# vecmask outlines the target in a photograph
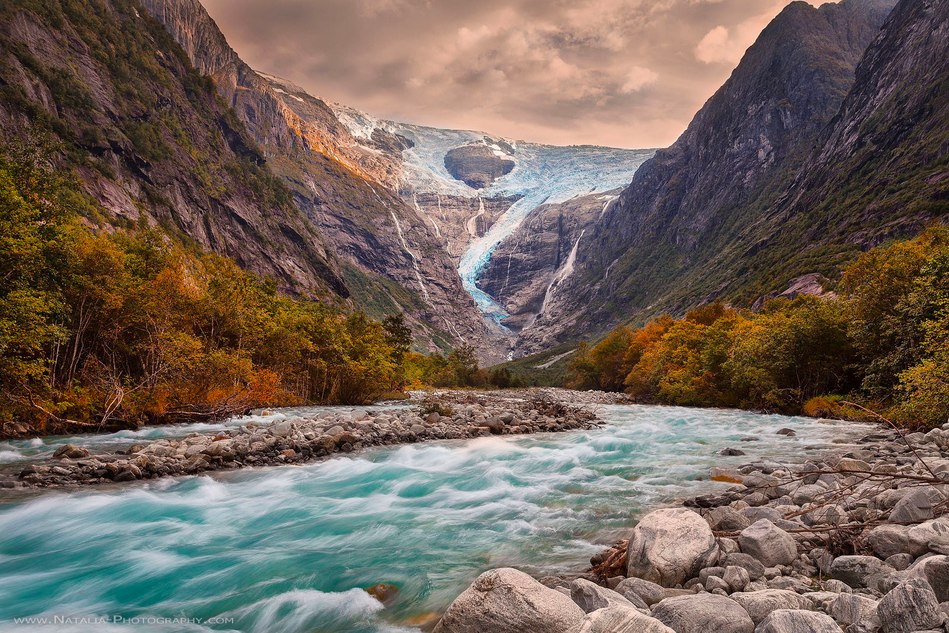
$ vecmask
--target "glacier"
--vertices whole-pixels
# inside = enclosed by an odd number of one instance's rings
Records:
[[[503,306],[477,286],[478,279],[499,244],[512,235],[532,211],[543,204],[560,203],[581,196],[611,192],[628,185],[637,169],[656,152],[652,149],[624,149],[595,146],[559,146],[511,140],[472,130],[450,130],[378,119],[348,106],[330,104],[340,121],[356,139],[370,139],[376,128],[408,138],[415,146],[402,151],[404,184],[414,192],[482,199],[479,207],[483,208],[483,199],[512,198],[517,199],[481,237],[475,234],[459,261],[458,272],[464,287],[487,318],[500,326],[508,315]],[[496,179],[489,188],[475,189],[456,179],[445,168],[444,159],[449,150],[469,144],[486,144],[498,157],[513,159],[516,165],[511,172]],[[615,196],[604,197],[604,213]]]

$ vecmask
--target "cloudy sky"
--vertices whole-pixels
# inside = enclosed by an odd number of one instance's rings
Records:
[[[721,85],[757,34],[790,0],[267,0],[202,0],[234,48],[254,68],[292,80],[316,96],[354,106],[379,117],[443,127],[474,129],[513,138],[560,144],[598,144],[625,147],[662,147],[675,140],[704,101]]]

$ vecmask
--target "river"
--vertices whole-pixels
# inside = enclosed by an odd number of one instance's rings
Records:
[[[513,437],[509,436],[376,449],[303,466],[254,469],[76,492],[48,492],[0,498],[0,631],[196,631],[381,633],[419,630],[407,624],[426,613],[443,609],[480,572],[491,567],[514,566],[533,574],[582,570],[590,556],[627,529],[645,509],[721,485],[702,480],[711,465],[735,465],[762,458],[800,462],[809,454],[865,435],[868,426],[734,411],[634,405],[600,406],[606,425],[593,431]],[[394,601],[385,608],[360,589],[383,581],[400,587]],[[73,618],[72,623],[46,626],[16,624],[15,617]],[[22,459],[23,443],[7,443],[8,458]],[[717,452],[728,446],[743,449],[748,456],[720,457]],[[122,438],[77,438],[88,445]],[[796,430],[796,438],[775,434],[782,426]],[[187,624],[154,618],[191,618]],[[170,432],[148,428],[139,434]]]

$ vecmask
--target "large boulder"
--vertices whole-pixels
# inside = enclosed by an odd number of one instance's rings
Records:
[[[435,629],[435,633],[482,633],[489,630],[495,633],[564,633],[579,624],[586,614],[567,595],[544,586],[523,572],[508,567],[488,571],[480,575],[448,608]]]
[[[854,588],[862,588],[871,587],[876,579],[887,573],[891,573],[895,570],[876,557],[870,556],[849,555],[835,558],[830,569],[832,577],[842,581]]]
[[[934,592],[925,580],[915,578],[899,585],[887,593],[878,603],[877,611],[883,633],[908,633],[936,628],[942,625],[945,617],[941,612]]]
[[[773,612],[756,628],[755,633],[842,633],[841,629],[828,615],[811,611],[782,609]]]
[[[905,495],[896,503],[891,512],[889,518],[891,522],[902,524],[916,524],[933,518],[934,514],[932,500],[929,492],[929,488],[922,488],[913,490]]]
[[[924,538],[913,537],[918,533],[912,533],[909,526],[887,524],[876,527],[869,533],[868,540],[871,547],[876,555],[885,559],[894,555],[904,553],[909,554],[915,558],[926,552],[928,548],[928,541]]]
[[[766,567],[791,564],[798,556],[796,543],[792,536],[767,519],[760,519],[740,533],[738,539],[742,552],[750,555],[758,560]]]
[[[809,609],[810,603],[807,599],[793,591],[776,589],[767,589],[758,591],[743,593],[735,593],[730,597],[736,602],[747,612],[756,625],[763,621],[766,617],[776,610],[789,609]]]
[[[645,579],[667,587],[672,587],[694,576],[701,567],[713,563],[719,552],[714,535],[707,522],[698,514],[685,508],[674,508],[657,510],[646,515],[635,528],[628,544],[628,575]]]
[[[574,628],[570,629],[569,633],[677,633],[661,622],[634,609],[620,606],[614,606],[597,610],[589,614]]]
[[[949,601],[949,556],[943,555],[934,555],[915,562],[907,571],[906,575],[907,579],[915,577],[926,580],[934,592],[939,603]]]
[[[635,578],[627,578],[622,581],[615,587],[615,591],[633,602],[635,597],[640,599],[649,606],[659,602],[666,597],[664,589],[659,585],[649,581],[633,577]]]
[[[656,605],[653,610],[654,617],[678,633],[707,633],[711,631],[718,633],[754,633],[755,625],[748,613],[736,602],[728,597],[708,593],[667,598]]]
[[[827,603],[826,610],[829,615],[841,625],[860,624],[873,628],[879,628],[879,619],[877,613],[878,601],[868,597],[851,593],[841,593]]]

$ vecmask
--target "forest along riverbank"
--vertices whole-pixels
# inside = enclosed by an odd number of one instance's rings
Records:
[[[454,440],[493,435],[515,435],[589,429],[601,424],[594,410],[599,405],[620,403],[628,400],[621,394],[573,391],[562,389],[528,389],[484,392],[461,391],[413,392],[411,406],[380,410],[367,410],[357,414],[335,410],[319,411],[264,423],[257,417],[238,428],[191,433],[181,439],[164,438],[108,452],[65,443],[52,456],[0,476],[1,488],[50,487],[124,482],[247,467],[301,463],[369,447],[439,440]]]
[[[949,630],[949,423],[944,428],[907,434],[882,429],[859,440],[858,447],[792,468],[765,460],[734,468],[712,467],[710,478],[736,484],[729,489],[686,499],[680,506],[650,511],[631,531],[630,538],[592,557],[593,568],[581,577],[549,576],[536,580],[512,568],[487,571],[452,603],[436,628],[436,633],[465,633],[488,630],[498,633],[620,633],[634,630],[655,633],[690,633],[712,629],[720,633],[895,633]]]

